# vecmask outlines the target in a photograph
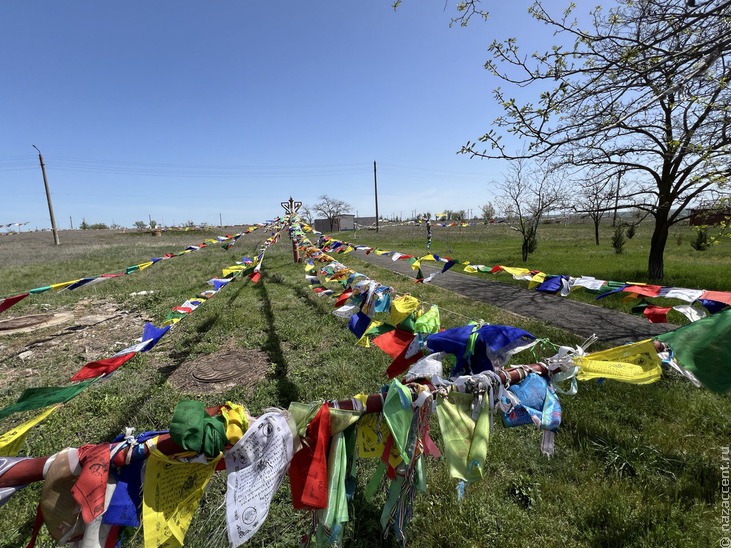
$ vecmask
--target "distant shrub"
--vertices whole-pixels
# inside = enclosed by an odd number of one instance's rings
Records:
[[[614,249],[616,254],[623,254],[623,248],[626,242],[624,231],[624,227],[620,226],[617,226],[614,231],[611,241],[611,244]]]
[[[89,225],[90,230],[91,229],[102,230],[110,228],[104,223],[96,223]]]
[[[708,236],[708,231],[705,229],[698,229],[695,240],[691,241],[691,246],[694,250],[699,251],[704,251],[708,249],[711,245]]]
[[[626,235],[628,239],[632,239],[636,233],[636,225],[633,223],[628,226],[627,230]]]
[[[682,245],[684,238],[682,233],[678,233],[676,236],[676,242],[678,247],[680,247]]]

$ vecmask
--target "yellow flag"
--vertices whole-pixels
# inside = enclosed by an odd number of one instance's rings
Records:
[[[471,265],[467,265],[464,269],[464,272],[469,273],[477,273],[478,271],[478,270],[475,266]]]
[[[139,270],[143,270],[148,267],[152,265],[154,263],[151,261],[143,263],[137,265],[139,268]]]
[[[409,295],[404,295],[396,298],[392,301],[389,321],[388,323],[394,326],[398,325],[402,321],[418,308],[419,304],[419,300]]]
[[[524,268],[512,267],[508,267],[502,266],[503,270],[508,273],[512,275],[516,279],[530,279],[531,277],[529,269]]]
[[[226,422],[226,435],[228,440],[231,445],[235,445],[241,438],[248,428],[248,414],[244,406],[227,401],[225,406],[221,407],[221,413]]]
[[[528,288],[531,289],[539,285],[545,281],[546,275],[546,274],[542,272],[539,272],[531,278]]]
[[[385,448],[386,441],[390,432],[388,425],[384,419],[378,420],[380,415],[376,414],[371,414],[367,415],[363,415],[359,421],[356,438],[356,444],[359,458],[380,458]],[[389,457],[389,464],[395,468],[402,460],[396,443],[393,443]]]
[[[384,255],[390,253],[391,253],[391,251],[376,249],[375,252],[378,255]]]
[[[64,289],[65,288],[79,281],[80,281],[80,279],[76,279],[70,281],[53,284],[50,285],[51,289],[55,291],[56,290]]]
[[[52,406],[43,411],[42,413],[0,436],[0,456],[17,456],[22,446],[28,432],[31,428],[42,421],[58,408],[58,406]]]
[[[151,452],[147,460],[143,491],[143,519],[144,545],[148,548],[177,548],[183,545],[184,538],[204,490],[214,471],[217,463],[222,454],[208,463],[194,462],[183,462],[165,455],[155,448]]]
[[[237,272],[243,271],[246,267],[242,265],[232,265],[222,270],[223,276],[226,277]]]
[[[651,339],[642,341],[598,352],[588,354],[582,357],[575,357],[573,361],[579,367],[578,380],[589,380],[599,378],[605,378],[635,384],[647,384],[659,380],[661,375],[661,363]]]

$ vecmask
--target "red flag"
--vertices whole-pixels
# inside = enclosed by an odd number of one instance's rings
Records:
[[[14,296],[8,297],[0,301],[0,313],[10,308],[29,295],[30,294],[26,292],[26,293]]]
[[[407,370],[409,366],[417,362],[422,356],[422,352],[416,352],[414,356],[406,357],[410,345],[407,345],[402,351],[394,360],[386,370],[386,374],[390,380],[391,379],[401,374]]]
[[[643,313],[651,323],[666,323],[667,321],[666,317],[671,307],[658,307],[653,305],[649,305],[643,309]]]
[[[715,301],[722,302],[726,304],[731,305],[731,292],[717,291],[705,291],[700,298],[702,299]],[[2,311],[2,304],[0,304],[0,311]]]
[[[114,371],[135,356],[136,352],[131,352],[122,355],[87,363],[69,380],[72,381],[79,381],[94,378]]]
[[[400,329],[396,329],[380,335],[373,339],[373,343],[393,359],[395,359],[407,349],[414,337],[414,334]]]
[[[293,505],[295,509],[323,509],[327,507],[328,491],[327,453],[330,434],[330,414],[328,406],[325,402],[320,408],[317,414],[307,427],[306,434],[309,444],[304,446],[294,456],[291,463],[289,473]]]
[[[631,285],[622,289],[622,291],[648,297],[654,297],[658,296],[663,286],[653,285],[647,285],[641,286],[635,285]]]
[[[490,271],[490,273],[494,273],[493,274],[504,270],[502,266],[498,265],[495,265]]]
[[[256,271],[249,275],[250,280],[251,278],[252,283],[256,283],[260,280],[261,276],[260,272],[258,271]]]
[[[82,469],[78,479],[71,490],[74,499],[79,504],[84,522],[88,524],[104,512],[104,505],[110,462],[110,443],[103,443],[98,445],[86,445],[78,448],[79,460]]]
[[[335,308],[338,308],[344,305],[347,300],[351,295],[353,291],[351,290],[346,290],[340,295],[335,303]]]

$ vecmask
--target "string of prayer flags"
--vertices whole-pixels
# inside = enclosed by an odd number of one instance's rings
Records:
[[[711,390],[718,392],[726,392],[731,390],[731,370],[730,363],[731,335],[731,310],[727,310],[657,336],[658,340],[666,344],[672,351],[674,357],[678,364],[690,372],[702,383]]]
[[[44,410],[40,414],[13,428],[0,436],[0,456],[4,456],[13,457],[17,455],[21,448],[30,429],[44,420],[58,408],[58,406],[53,406]]]
[[[208,462],[192,460],[180,460],[164,455],[154,446],[147,459],[143,490],[143,527],[145,548],[177,548],[183,545],[184,538],[204,490],[223,454]]]
[[[33,410],[59,403],[65,403],[77,395],[84,390],[96,380],[90,380],[71,385],[59,387],[42,387],[28,388],[24,390],[17,402],[0,410],[0,419],[4,418],[16,412]]]
[[[233,546],[237,547],[249,540],[258,530],[267,518],[272,498],[284,479],[294,454],[293,434],[286,416],[280,412],[268,412],[260,416],[244,434],[242,438],[225,454],[226,469],[228,473],[227,481],[226,502],[227,528],[229,540]]]
[[[652,341],[650,339],[572,358],[575,364],[579,368],[577,380],[587,380],[603,378],[635,384],[647,384],[659,380],[662,372],[661,363]]]

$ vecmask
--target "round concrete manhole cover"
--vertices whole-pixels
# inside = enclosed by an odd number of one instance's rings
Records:
[[[36,314],[11,318],[4,320],[0,320],[0,334],[8,334],[29,332],[34,330],[59,324],[69,320],[74,317],[72,313],[57,313],[55,314]]]
[[[267,354],[259,350],[234,348],[229,348],[185,362],[170,376],[169,381],[175,386],[184,390],[198,392],[219,392],[237,385],[252,386],[266,376],[270,363]]]
[[[221,356],[219,361],[213,362],[207,361],[196,364],[196,367],[192,370],[191,374],[193,378],[200,382],[221,382],[234,379],[245,374],[245,364],[238,360],[234,360],[232,356]]]

